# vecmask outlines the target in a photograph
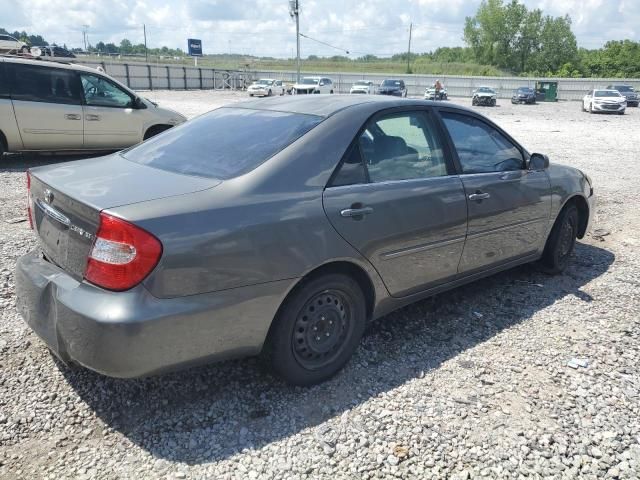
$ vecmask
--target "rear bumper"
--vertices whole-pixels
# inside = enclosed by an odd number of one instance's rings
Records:
[[[252,355],[260,352],[272,320],[292,281],[288,280],[206,294],[168,299],[160,299],[153,296],[141,285],[125,292],[110,292],[75,280],[58,267],[43,259],[38,252],[32,252],[20,258],[17,263],[15,277],[18,310],[26,322],[60,359],[68,363],[76,363],[105,375],[126,378],[144,376],[217,360]]]

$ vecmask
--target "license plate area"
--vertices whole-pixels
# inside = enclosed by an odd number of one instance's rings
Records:
[[[58,264],[65,264],[68,248],[70,220],[64,215],[39,199],[34,202],[35,206],[35,220],[39,241],[44,254]]]

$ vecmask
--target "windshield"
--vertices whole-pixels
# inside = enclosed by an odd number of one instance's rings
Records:
[[[621,97],[620,93],[618,91],[610,90],[601,90],[599,91],[595,91],[594,97]]]
[[[367,86],[368,84],[368,82],[364,81],[357,81],[353,84],[356,86]]]
[[[226,180],[246,173],[254,169],[306,133],[322,121],[322,117],[282,112],[236,108],[219,108],[127,150],[121,153],[124,158],[137,163],[180,174],[192,175]]]
[[[270,85],[272,82],[272,80],[266,79],[261,79],[256,82],[254,82],[258,85]]]
[[[620,85],[613,87],[620,92],[634,92],[634,88],[630,86]]]
[[[493,89],[486,87],[479,87],[477,91],[481,93],[495,93]]]
[[[308,78],[304,78],[301,80],[301,84],[310,85],[314,85],[318,83],[319,83],[319,79],[315,78],[311,78],[307,77]]]
[[[522,87],[517,90],[520,93],[531,93],[534,91],[530,88],[524,87]]]
[[[382,82],[382,86],[389,87],[400,87],[401,84],[399,80],[385,80]]]

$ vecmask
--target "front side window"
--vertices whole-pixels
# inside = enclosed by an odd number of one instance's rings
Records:
[[[380,182],[435,177],[447,175],[447,169],[441,143],[431,117],[424,112],[405,112],[386,115],[370,121],[359,139],[359,145],[372,182]]]
[[[81,100],[76,73],[70,70],[56,68],[19,64],[13,64],[12,68],[14,72],[13,91],[12,96],[13,100],[39,102],[80,105]]]
[[[463,173],[467,174],[510,171],[524,169],[524,159],[520,150],[497,130],[484,122],[474,117],[462,114],[443,112],[442,117],[456,149]]]
[[[236,177],[251,171],[302,136],[322,121],[322,117],[273,111],[223,107],[205,114],[183,125],[173,128],[134,147],[123,152],[124,157],[133,162],[176,173],[199,176],[224,180]]]
[[[132,96],[120,88],[103,77],[95,75],[82,73],[80,76],[86,104],[90,106],[96,106],[122,108],[130,108],[134,105]]]

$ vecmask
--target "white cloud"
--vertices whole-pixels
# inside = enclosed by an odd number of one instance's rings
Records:
[[[147,24],[148,46],[186,47],[186,38],[202,38],[205,53],[238,53],[289,57],[295,49],[295,26],[288,14],[287,0],[255,0],[248,2],[233,0],[169,0],[160,2],[152,0],[32,0],[18,3],[13,0],[0,0],[1,26],[9,30],[25,30],[43,35],[46,39],[70,46],[82,46],[82,25],[89,25],[89,41],[119,42],[123,37],[140,44],[143,40],[142,24]],[[385,0],[301,0],[301,33],[359,55],[363,53],[384,54],[405,51],[407,44],[409,22],[414,24],[412,50],[419,52],[431,50],[440,46],[459,46],[463,44],[462,33],[465,16],[473,14],[481,0],[407,0],[400,2]],[[547,15],[571,15],[579,45],[591,48],[600,47],[606,40],[629,38],[637,41],[640,34],[640,11],[637,0],[524,0],[529,8],[540,7]],[[302,54],[333,55],[345,52],[302,38]]]

